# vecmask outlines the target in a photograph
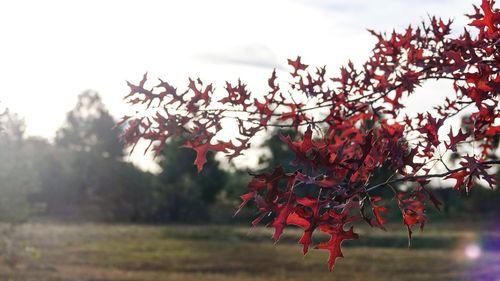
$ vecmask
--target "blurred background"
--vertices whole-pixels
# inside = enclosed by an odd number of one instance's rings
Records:
[[[464,13],[472,11],[471,1],[425,1],[386,0],[380,1],[194,1],[184,1],[80,1],[20,1],[0,3],[0,78],[2,82],[0,95],[0,280],[302,280],[306,278],[322,280],[496,280],[500,274],[499,189],[475,188],[470,195],[452,190],[449,182],[432,182],[436,194],[444,204],[441,213],[429,208],[430,224],[425,232],[416,234],[412,248],[408,251],[405,229],[388,191],[376,191],[387,198],[386,206],[392,209],[387,232],[360,226],[361,241],[345,242],[345,259],[339,261],[333,274],[326,270],[327,253],[316,251],[303,257],[297,241],[300,233],[291,229],[276,246],[270,238],[271,231],[263,227],[249,228],[256,213],[252,206],[233,217],[249,179],[248,171],[261,171],[290,161],[293,156],[276,136],[288,131],[270,131],[244,156],[231,163],[219,155],[209,154],[204,170],[198,175],[194,164],[194,151],[179,148],[183,140],[173,140],[156,159],[139,149],[131,155],[119,139],[122,128],[114,126],[118,119],[131,109],[121,100],[128,92],[125,80],[137,82],[144,73],[167,80],[181,88],[187,85],[187,77],[199,77],[221,89],[225,82],[242,78],[253,92],[264,92],[273,67],[284,77],[287,70],[286,59],[301,55],[306,63],[319,66],[327,65],[332,73],[350,59],[359,65],[367,58],[375,40],[366,32],[366,28],[383,31],[402,30],[409,24],[417,24],[432,14],[455,19],[455,32],[460,32],[467,23]],[[452,91],[449,82],[429,82],[419,92],[427,95],[425,99],[408,100],[410,114],[431,107]],[[391,172],[382,167],[373,182],[382,182]]]

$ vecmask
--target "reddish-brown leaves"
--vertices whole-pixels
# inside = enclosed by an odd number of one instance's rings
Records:
[[[480,32],[463,31],[458,37],[451,34],[451,22],[434,17],[417,28],[410,26],[403,31],[384,34],[371,31],[377,41],[369,58],[361,66],[349,61],[336,77],[328,77],[325,66],[312,70],[298,58],[287,60],[292,69],[288,83],[278,84],[278,75],[275,69],[267,82],[269,89],[268,93],[254,95],[247,90],[247,85],[240,80],[235,83],[226,82],[225,93],[215,99],[211,83],[205,86],[200,79],[190,80],[184,93],[161,79],[157,86],[149,87],[146,73],[138,84],[128,83],[131,92],[125,96],[127,102],[139,108],[137,115],[124,117],[119,123],[125,126],[123,140],[132,147],[142,140],[147,140],[155,153],[159,153],[172,136],[185,138],[184,146],[196,151],[195,165],[200,172],[210,151],[225,153],[230,160],[248,150],[256,135],[272,128],[287,128],[293,131],[296,139],[280,135],[282,142],[289,147],[295,158],[292,172],[279,167],[271,171],[253,175],[238,211],[253,200],[259,213],[251,224],[256,225],[262,221],[274,229],[273,239],[278,240],[289,225],[304,230],[299,242],[305,255],[312,246],[330,251],[328,264],[331,271],[337,258],[342,256],[341,245],[344,240],[356,239],[352,224],[362,219],[370,225],[384,229],[385,217],[389,210],[383,203],[382,198],[369,194],[375,189],[388,188],[393,192],[411,239],[412,228],[426,224],[425,201],[429,200],[438,210],[441,203],[425,185],[431,177],[454,179],[457,191],[463,186],[470,192],[476,181],[483,180],[492,188],[496,183],[490,168],[500,161],[493,158],[500,133],[500,120],[499,29],[500,13],[492,1],[484,0],[471,17],[471,25]],[[417,88],[430,79],[452,80],[455,96],[446,98],[432,110],[419,112],[412,116],[402,114],[407,96],[417,94]],[[463,127],[455,135],[450,126],[448,137],[440,136],[439,131],[450,124],[453,117],[462,114],[467,107],[471,114],[463,117]],[[236,129],[232,141],[220,141],[222,126],[231,122]],[[330,234],[330,240],[314,246],[313,236],[316,230]],[[449,151],[462,154],[460,164],[446,163]],[[391,173],[384,182],[372,182],[382,167]],[[439,174],[430,168],[436,163],[446,172]],[[400,192],[400,182],[408,182],[408,191]],[[425,100],[426,93],[418,93]]]
[[[426,125],[419,129],[419,132],[426,134],[427,139],[432,145],[437,146],[441,143],[438,137],[438,132],[440,128],[443,124],[445,119],[441,119],[437,120],[432,115],[428,114],[427,118],[427,122],[428,121]]]
[[[189,80],[189,84],[188,88],[194,93],[194,97],[190,100],[192,104],[194,104],[201,100],[201,105],[205,105],[209,103],[213,89],[212,85],[210,84],[206,87],[203,90],[203,84],[200,79],[197,79],[197,83],[195,83],[195,81],[190,78]],[[199,89],[197,85],[195,84],[200,84],[200,88]]]
[[[457,191],[464,185],[468,193],[473,187],[473,181],[474,177],[485,180],[491,188],[496,184],[496,180],[494,176],[487,171],[491,166],[480,162],[473,157],[467,155],[463,157],[464,161],[461,161],[460,164],[462,168],[456,170],[444,179],[454,179],[457,181],[454,187]]]
[[[426,194],[421,187],[417,187],[413,192],[409,193],[405,193],[401,192],[397,194],[398,204],[400,209],[403,215],[403,219],[404,223],[407,227],[408,231],[409,244],[410,246],[412,235],[412,227],[419,224],[422,231],[427,220],[425,213],[425,203],[424,203],[427,198]]]
[[[478,27],[482,30],[486,27],[486,31],[489,35],[499,31],[500,19],[500,12],[494,11],[492,7],[495,2],[492,0],[482,0],[481,8],[483,11],[483,16],[478,13],[473,17],[477,18],[470,23],[470,25]]]

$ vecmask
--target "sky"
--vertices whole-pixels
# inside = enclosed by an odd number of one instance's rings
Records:
[[[472,12],[472,1],[458,0],[422,1],[400,0],[347,0],[264,0],[242,1],[235,0],[133,1],[31,1],[0,1],[0,105],[25,117],[28,136],[36,135],[52,139],[56,131],[64,122],[66,113],[74,107],[78,94],[90,88],[99,92],[111,113],[118,118],[130,110],[121,98],[129,92],[125,81],[138,82],[146,71],[152,77],[159,77],[182,88],[186,86],[188,77],[201,77],[203,81],[212,82],[222,90],[225,80],[234,81],[239,78],[248,83],[248,88],[253,92],[265,91],[267,80],[274,67],[283,72],[287,70],[287,59],[300,55],[307,64],[320,66],[327,65],[332,72],[350,59],[359,65],[367,58],[375,40],[366,30],[368,28],[379,31],[403,30],[408,24],[417,24],[432,14],[455,19],[455,29],[458,33],[469,22],[463,14]],[[451,87],[442,83],[430,83],[420,90],[427,92],[427,97],[411,101],[414,106],[409,110],[419,110],[439,101]],[[131,158],[136,164],[147,167],[148,160],[136,155]]]

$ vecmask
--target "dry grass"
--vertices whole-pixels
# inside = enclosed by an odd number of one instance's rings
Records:
[[[259,228],[250,231],[248,227],[210,226],[171,226],[161,227],[129,225],[71,224],[27,224],[18,228],[16,243],[40,249],[41,256],[37,258],[24,255],[13,268],[4,264],[0,265],[0,280],[35,280],[39,281],[52,280],[117,280],[215,280],[219,281],[230,280],[351,280],[500,280],[500,261],[500,253],[493,248],[485,251],[479,259],[472,261],[464,257],[464,246],[480,239],[477,228],[451,225],[442,230],[432,229],[416,236],[412,250],[407,250],[405,232],[398,230],[380,231],[361,228],[362,240],[353,242],[346,242],[344,253],[346,258],[339,260],[333,273],[328,272],[326,264],[327,252],[314,250],[304,258],[301,254],[301,246],[295,244],[297,232],[291,231],[276,246],[271,242],[269,229]],[[482,235],[498,242],[499,233],[482,231]]]

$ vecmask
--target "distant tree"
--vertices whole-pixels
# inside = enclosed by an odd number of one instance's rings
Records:
[[[292,162],[294,159],[292,152],[289,147],[279,139],[279,135],[287,135],[294,139],[299,137],[295,131],[288,129],[284,129],[282,130],[276,130],[270,134],[268,138],[264,142],[260,147],[268,149],[267,153],[263,155],[259,158],[259,165],[264,169],[269,169],[280,165],[284,166],[287,170],[292,168],[293,164]]]
[[[123,146],[119,140],[119,130],[113,130],[116,122],[107,110],[98,93],[91,91],[86,91],[78,96],[78,100],[74,109],[68,112],[65,124],[57,131],[55,140],[57,145],[72,150],[82,152],[88,152],[104,158],[120,159],[124,154]]]
[[[37,193],[32,197],[35,202],[44,206],[43,216],[56,217],[66,216],[73,213],[82,201],[82,195],[79,189],[81,178],[81,169],[76,165],[78,156],[76,152],[52,144],[44,139],[32,137],[26,140],[27,145],[33,152],[31,155],[31,160],[34,164],[39,180],[39,188]]]
[[[86,91],[79,95],[76,105],[67,115],[64,125],[57,131],[55,141],[56,147],[52,148],[51,152],[46,154],[46,168],[42,171],[43,181],[43,190],[38,197],[42,202],[47,202],[48,215],[80,217],[86,219],[99,219],[128,221],[132,220],[137,221],[146,220],[150,215],[154,206],[151,180],[153,175],[140,171],[133,164],[124,162],[124,150],[119,137],[120,129],[115,127],[116,123],[97,93],[93,91]]]
[[[6,111],[0,118],[0,124],[2,124],[2,129],[0,132],[0,220],[15,223],[26,221],[35,210],[29,199],[30,195],[37,191],[37,176],[33,164],[30,160],[32,151],[27,148],[24,137],[25,124],[23,119],[16,114]]]
[[[122,161],[115,161],[111,159],[106,159],[103,161],[95,161],[92,170],[94,176],[93,180],[96,188],[91,195],[91,200],[90,204],[95,204],[98,208],[98,217],[112,221],[128,221],[143,222],[150,221],[155,209],[154,209],[156,202],[154,186],[153,185],[154,175],[140,170],[132,164]]]
[[[159,157],[159,161],[162,171],[157,177],[155,187],[158,205],[155,217],[156,221],[201,221],[209,219],[207,207],[214,202],[218,194],[224,187],[228,177],[226,172],[219,167],[219,163],[215,160],[213,155],[208,155],[204,171],[198,174],[196,168],[192,164],[196,154],[190,149],[178,149],[182,142],[180,139],[172,139],[168,149],[163,150]]]

